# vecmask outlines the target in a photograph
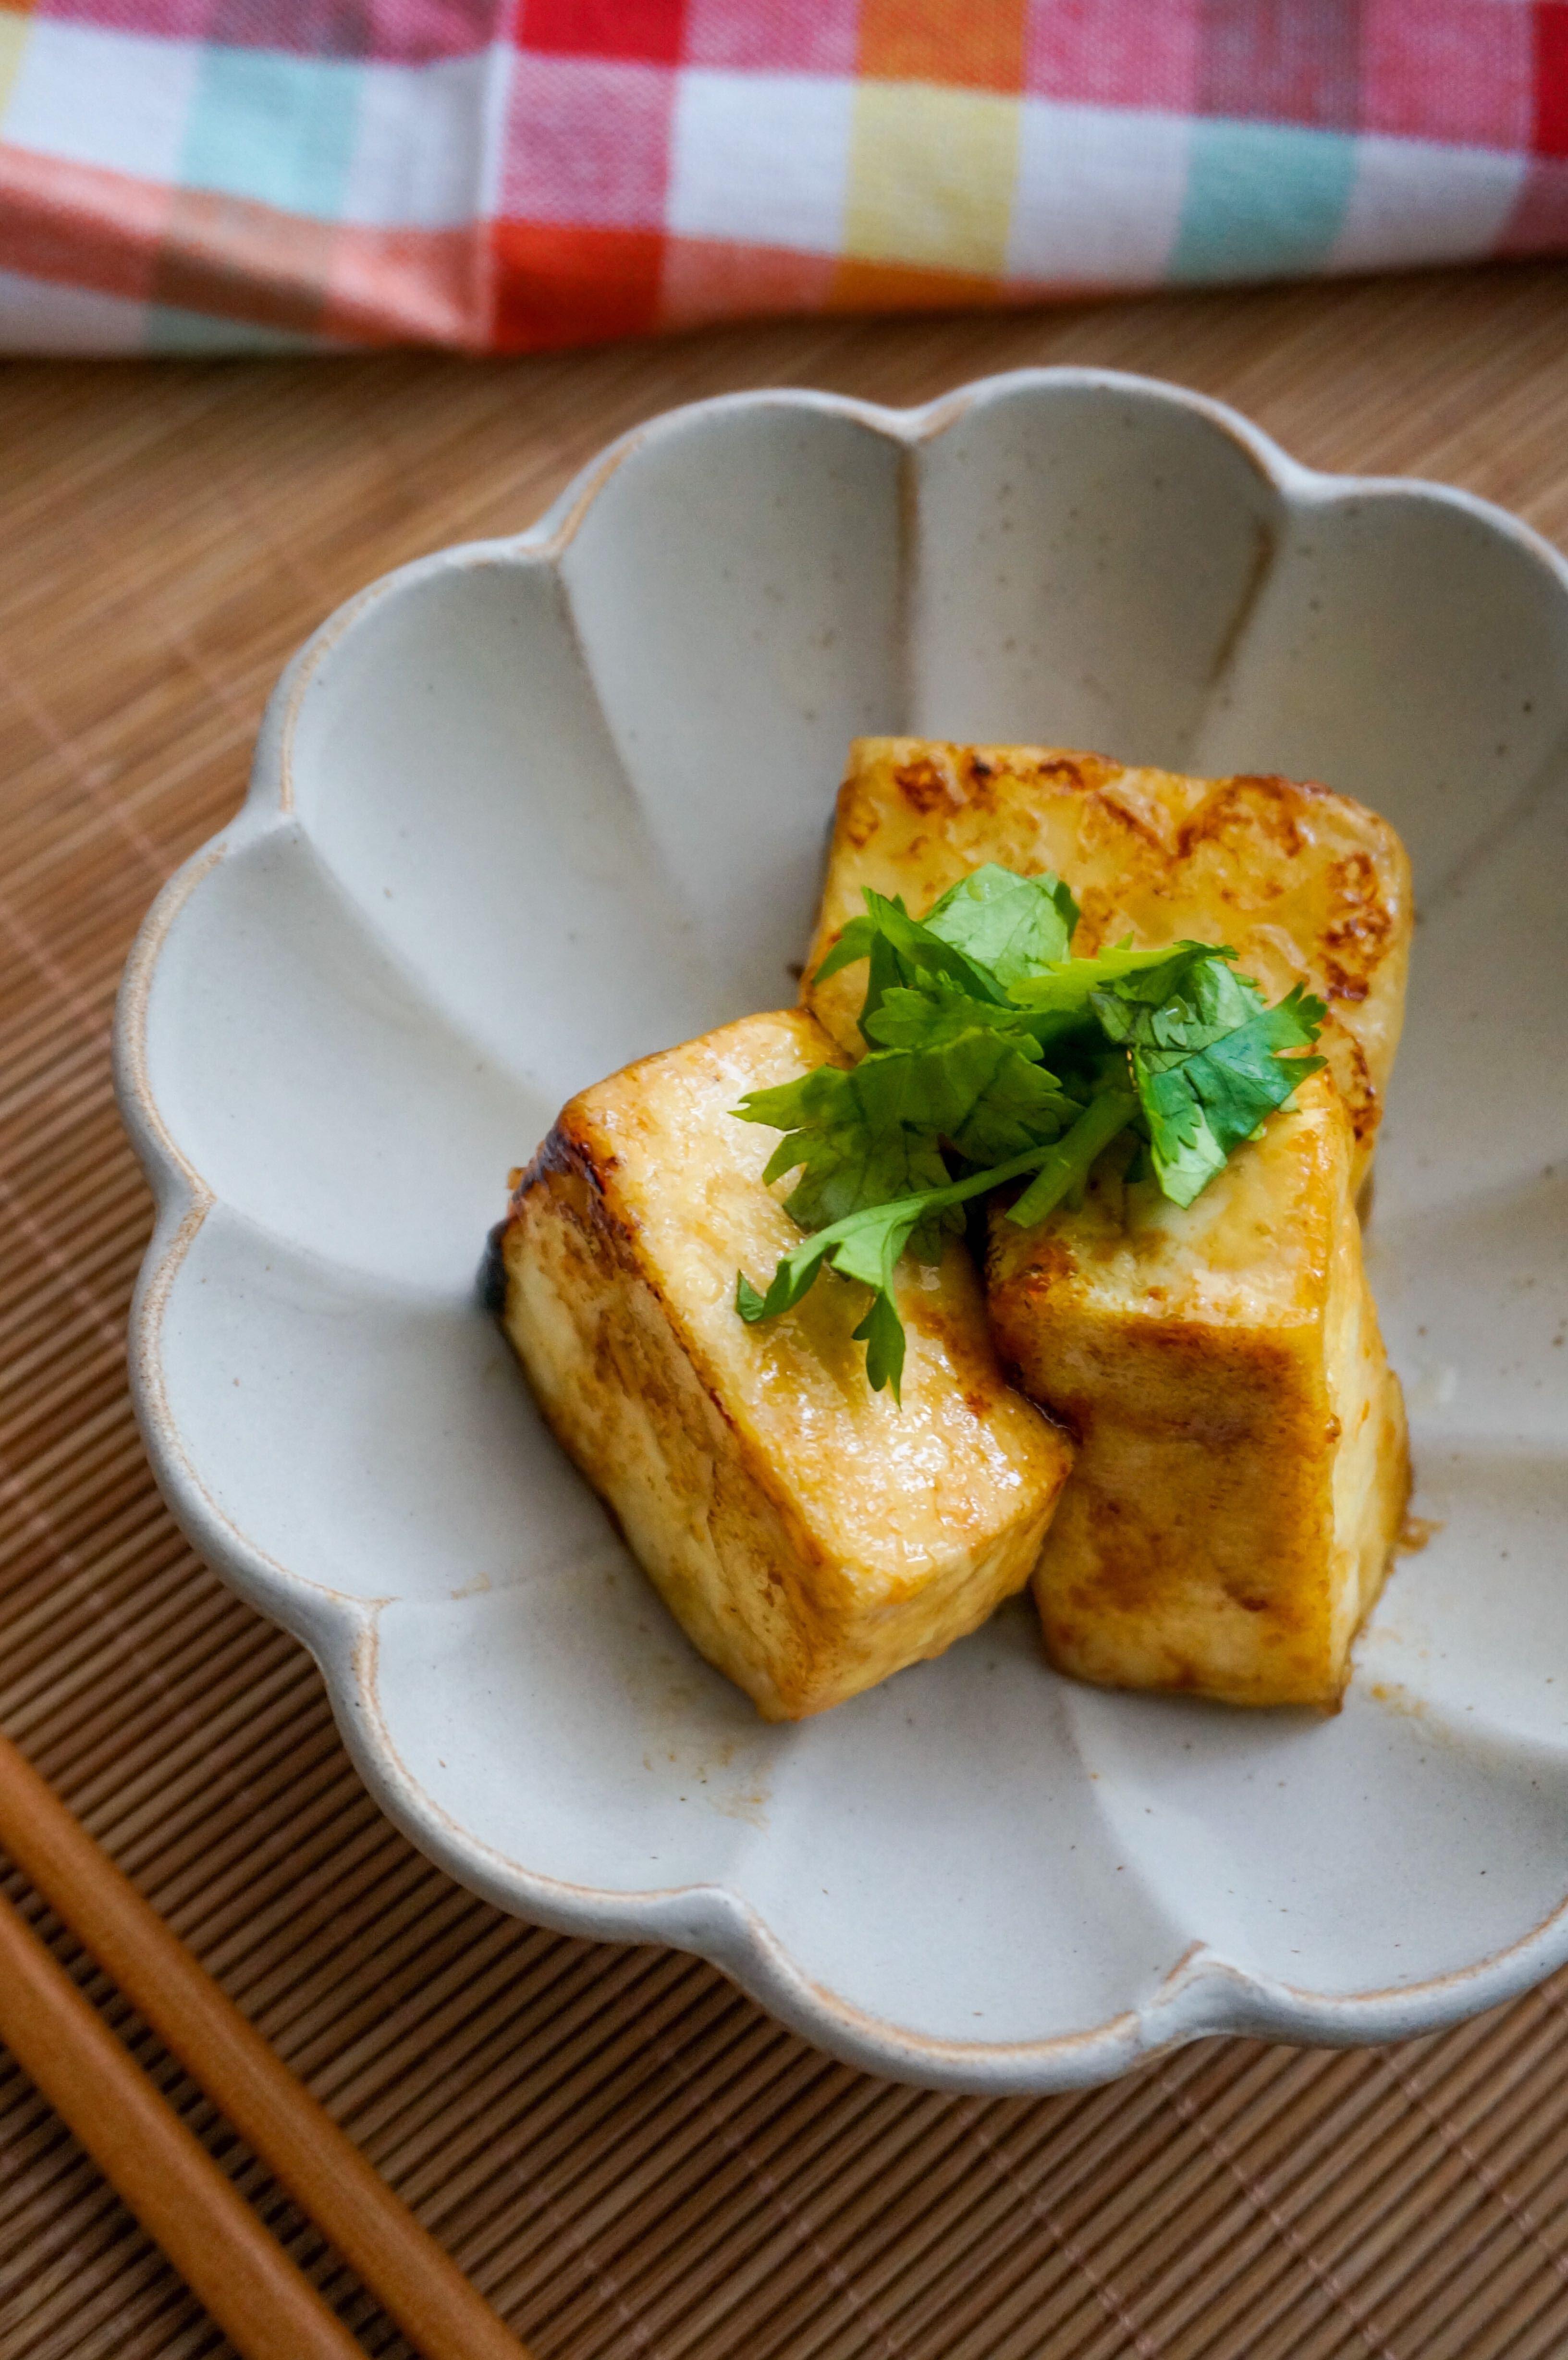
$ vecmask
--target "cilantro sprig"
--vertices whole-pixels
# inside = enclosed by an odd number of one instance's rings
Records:
[[[1327,1009],[1299,987],[1271,1009],[1256,984],[1235,971],[1233,948],[1191,941],[1139,952],[1125,943],[1084,958],[1070,956],[1079,912],[1069,889],[1053,874],[1025,878],[990,863],[964,879],[917,921],[900,901],[866,891],[866,915],[851,920],[816,974],[819,981],[864,957],[868,981],[859,1022],[868,1053],[850,1069],[826,1064],[791,1083],[750,1092],[735,1112],[783,1134],[764,1172],[768,1183],[799,1173],[785,1207],[807,1236],[778,1266],[765,1293],[739,1275],[735,1308],[749,1324],[774,1317],[798,1305],[824,1269],[871,1288],[871,1302],[855,1337],[866,1343],[868,1382],[898,1397],[906,1339],[893,1294],[894,1269],[907,1249],[928,1264],[940,1258],[944,1234],[963,1228],[964,1203],[1027,1175],[1032,1175],[1007,1218],[1031,1227],[1084,1187],[1093,1164],[1116,1140],[1131,1131],[1160,1191],[1188,1206],[1323,1058],[1300,1054],[1313,1045]]]

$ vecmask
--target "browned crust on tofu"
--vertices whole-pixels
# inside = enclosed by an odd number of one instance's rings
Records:
[[[641,1064],[573,1099],[518,1184],[499,1241],[504,1323],[555,1434],[611,1508],[635,1553],[696,1645],[776,1720],[816,1712],[964,1634],[1027,1581],[1071,1459],[1071,1445],[1005,1383],[992,1346],[977,1275],[957,1245],[937,1273],[902,1274],[900,1306],[911,1340],[904,1418],[866,1386],[863,1349],[850,1336],[864,1306],[860,1291],[825,1281],[787,1318],[748,1330],[731,1307],[736,1264],[757,1273],[796,1235],[760,1175],[773,1136],[729,1112],[747,1081],[776,1081],[831,1056],[831,1044],[806,1013],[752,1018]],[[668,1262],[690,1243],[694,1260],[673,1275]],[[683,1186],[694,1187],[690,1224],[679,1216]],[[841,1480],[872,1487],[866,1497],[832,1490]]]
[[[680,1325],[634,1249],[634,1230],[611,1209],[606,1185],[615,1159],[599,1162],[587,1129],[563,1118],[547,1140],[517,1190],[501,1248],[508,1283],[504,1323],[555,1436],[604,1497],[626,1539],[700,1649],[748,1688],[768,1718],[789,1719],[811,1710],[815,1671],[829,1654],[833,1569],[740,1437],[717,1388],[702,1380],[699,1359],[681,1338]],[[552,1381],[528,1321],[523,1291],[542,1262],[552,1265],[561,1290],[591,1310],[597,1377],[642,1407],[657,1427],[671,1483],[687,1488],[737,1576],[751,1580],[746,1606],[735,1596],[708,1611],[659,1566],[635,1507],[624,1498],[604,1448],[609,1436],[593,1415],[594,1396]]]
[[[1271,1118],[1262,1146],[1247,1148],[1213,1186],[1233,1196],[1211,1208],[1212,1230],[1178,1252],[1168,1245],[1186,1217],[1158,1213],[1175,1228],[1123,1236],[1093,1202],[1027,1234],[994,1216],[989,1301],[998,1346],[1025,1390],[1069,1423],[1080,1440],[1079,1458],[1045,1542],[1034,1585],[1048,1654],[1057,1667],[1100,1685],[1185,1691],[1250,1705],[1335,1705],[1349,1674],[1349,1644],[1381,1586],[1409,1495],[1408,1450],[1399,1382],[1388,1369],[1361,1261],[1359,1228],[1351,1200],[1349,1126],[1326,1075],[1302,1086],[1295,1107]]]

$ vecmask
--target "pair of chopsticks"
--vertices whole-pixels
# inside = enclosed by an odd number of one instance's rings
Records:
[[[426,2360],[528,2360],[522,2347],[444,2252],[12,1743],[0,1736],[0,1844],[356,2273]],[[245,2360],[364,2360],[364,2348],[278,2245],[219,2166],[164,2100],[14,1904],[0,1905],[0,2038],[71,2128]]]

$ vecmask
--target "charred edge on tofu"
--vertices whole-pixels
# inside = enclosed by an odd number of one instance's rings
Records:
[[[499,1319],[506,1310],[507,1283],[502,1245],[511,1218],[509,1215],[490,1229],[476,1278],[476,1292],[481,1307]]]
[[[561,1208],[583,1231],[597,1238],[619,1268],[648,1292],[671,1324],[676,1326],[670,1305],[653,1273],[635,1249],[635,1226],[614,1209],[606,1194],[605,1176],[616,1170],[618,1159],[612,1151],[598,1151],[575,1134],[564,1119],[557,1122],[517,1181],[507,1216],[489,1235],[498,1273],[495,1294],[485,1295],[485,1306],[505,1323],[508,1301],[508,1279],[505,1265],[505,1242],[527,1196],[552,1180],[577,1184],[583,1192],[580,1202],[568,1197]],[[693,1372],[722,1422],[733,1428],[735,1422],[719,1390],[693,1361]],[[490,1275],[492,1254],[487,1251],[481,1275]]]
[[[506,1240],[517,1219],[525,1196],[552,1175],[576,1175],[592,1193],[607,1223],[611,1218],[604,1202],[603,1183],[590,1150],[573,1140],[563,1120],[556,1122],[527,1167],[512,1173],[510,1199],[506,1215],[489,1232],[478,1275],[478,1291],[482,1307],[499,1318],[506,1318],[508,1282],[505,1258]]]

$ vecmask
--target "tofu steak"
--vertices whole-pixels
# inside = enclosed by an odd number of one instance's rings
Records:
[[[1098,1685],[1188,1691],[1247,1705],[1334,1705],[1348,1677],[1350,1643],[1382,1585],[1410,1481],[1402,1395],[1387,1360],[1365,1272],[1354,1198],[1351,1125],[1330,1076],[1312,1076],[1187,1209],[1101,1163],[1080,1210],[1062,1210],[1027,1232],[991,1208],[988,1300],[998,1347],[1029,1393],[1071,1425],[1081,1446],[1074,1470],[1047,1536],[1034,1582],[1048,1654],[1058,1668]]]
[[[615,1513],[636,1556],[697,1648],[750,1695],[768,1720],[794,1720],[831,1707],[973,1631],[1028,1580],[1073,1457],[1070,1440],[1002,1379],[974,1264],[956,1240],[936,1270],[901,1262],[898,1302],[909,1336],[900,1408],[867,1385],[864,1349],[851,1335],[865,1312],[866,1289],[826,1275],[791,1314],[749,1328],[734,1309],[737,1268],[761,1287],[800,1235],[761,1175],[778,1137],[732,1113],[746,1090],[790,1080],[837,1054],[809,1013],[789,1011],[751,1017],[626,1069],[572,1099],[516,1190],[499,1241],[506,1328],[555,1434]]]
[[[864,1046],[856,1025],[866,974],[858,961],[818,988],[811,979],[849,918],[863,911],[862,889],[899,896],[917,918],[962,877],[989,860],[1026,875],[1054,869],[1071,887],[1083,913],[1073,949],[1085,956],[1130,935],[1139,948],[1190,938],[1231,944],[1271,1001],[1303,981],[1330,1010],[1320,1043],[1352,1120],[1357,1185],[1367,1173],[1401,1024],[1412,917],[1409,861],[1395,830],[1359,803],[1320,786],[1264,775],[1207,780],[1120,765],[1092,754],[1028,747],[964,746],[914,738],[877,738],[855,740],[839,797],[824,895],[802,996],[842,1049],[857,1057]]]

